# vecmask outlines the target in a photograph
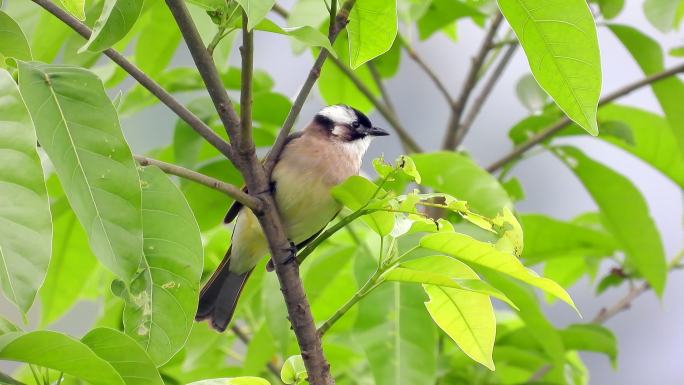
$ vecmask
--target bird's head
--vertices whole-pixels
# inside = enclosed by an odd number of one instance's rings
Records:
[[[387,131],[374,126],[366,115],[354,108],[346,105],[332,105],[324,108],[316,114],[314,121],[315,125],[321,129],[333,140],[347,143],[359,141],[366,142],[373,137],[390,135]]]

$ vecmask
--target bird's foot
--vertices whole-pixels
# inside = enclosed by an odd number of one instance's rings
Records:
[[[276,190],[276,183],[275,181],[271,181],[270,180],[268,189],[265,190],[256,195],[259,195],[268,193],[270,194],[274,194]]]
[[[296,246],[291,240],[289,243],[289,247],[284,250],[288,252],[288,256],[283,262],[283,264],[286,265],[297,261],[297,251],[298,251]]]

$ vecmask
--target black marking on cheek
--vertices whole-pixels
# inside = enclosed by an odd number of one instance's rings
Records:
[[[321,126],[324,127],[330,131],[332,131],[335,125],[333,121],[328,117],[320,114],[316,114],[314,118],[315,123],[316,123]]]

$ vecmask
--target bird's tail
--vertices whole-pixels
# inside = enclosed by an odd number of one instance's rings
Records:
[[[229,270],[229,264],[231,251],[230,248],[212,276],[202,289],[200,295],[198,309],[195,318],[196,321],[208,320],[211,326],[215,329],[221,332],[225,330],[229,324],[235,311],[240,294],[251,271],[241,274],[234,273]]]

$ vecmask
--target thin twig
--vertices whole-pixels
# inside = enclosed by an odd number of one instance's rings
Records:
[[[264,166],[269,176],[284,146],[298,116],[304,104],[314,85],[320,76],[320,72],[324,63],[329,56],[329,52],[325,49],[321,49],[305,81],[296,97],[290,110],[269,154],[264,161]],[[346,0],[338,12],[335,17],[334,27],[330,29],[328,38],[331,44],[335,41],[341,30],[347,25],[349,14],[356,1],[357,0]],[[273,7],[274,10],[284,17],[288,16],[287,11],[279,7]]]
[[[376,85],[380,91],[384,104],[396,115],[396,111],[390,98],[387,90],[385,86],[382,78],[376,66],[373,61],[368,61],[367,65],[373,79]]]
[[[231,327],[232,331],[245,346],[248,346],[250,342],[250,338],[244,330],[234,323]],[[268,369],[276,378],[280,379],[280,372],[278,368],[270,361],[266,364]]]
[[[400,39],[409,57],[421,68],[434,84],[440,92],[444,97],[447,102],[450,106],[454,104],[454,101],[448,90],[446,86],[437,75],[434,71],[422,58],[410,45],[402,36],[396,37]]]
[[[527,151],[544,141],[553,136],[564,128],[570,125],[573,122],[566,116],[544,129],[538,132],[516,147],[508,154],[490,165],[486,170],[490,172],[494,172],[510,162],[515,160]],[[603,97],[599,102],[599,106],[602,106],[643,87],[649,85],[658,81],[684,72],[684,63],[647,77],[625,86]]]
[[[456,143],[457,133],[462,117],[464,111],[470,96],[477,83],[480,70],[490,50],[497,31],[503,19],[503,15],[497,11],[486,33],[478,52],[472,61],[468,74],[467,74],[459,95],[452,105],[452,113],[449,121],[444,139],[442,148],[448,150],[452,150],[456,148]]]
[[[122,55],[113,49],[109,48],[103,52],[107,56],[129,74],[145,88],[173,111],[177,116],[188,124],[192,128],[225,156],[229,159],[233,160],[234,156],[230,144],[217,135],[211,128],[178,101],[158,84]],[[92,31],[85,25],[53,3],[48,0],[31,0],[56,17],[79,34],[86,39],[90,38]]]
[[[258,199],[246,193],[239,188],[233,185],[214,178],[180,166],[140,155],[134,155],[134,159],[142,166],[155,166],[159,168],[165,173],[177,176],[204,185],[208,187],[222,192],[253,210],[257,212],[261,211],[261,201]]]
[[[243,44],[240,50],[242,59],[241,74],[241,86],[240,109],[241,116],[240,123],[240,139],[238,144],[240,154],[255,152],[252,136],[252,105],[253,61],[254,46],[253,45],[253,31],[247,30],[248,21],[247,14],[243,10],[242,21],[242,28]]]
[[[457,147],[461,144],[473,123],[479,114],[485,102],[491,93],[513,56],[518,46],[517,43],[509,46],[499,62],[492,72],[489,78],[484,85],[480,93],[475,99],[457,131],[455,146]]]
[[[207,90],[215,106],[219,116],[228,135],[234,144],[238,135],[239,119],[221,79],[212,57],[204,45],[201,37],[183,0],[166,0],[167,5],[173,16],[179,28],[196,66],[205,84]]]
[[[28,385],[24,383],[19,381],[4,373],[0,372],[0,383],[4,384],[15,385]]]

